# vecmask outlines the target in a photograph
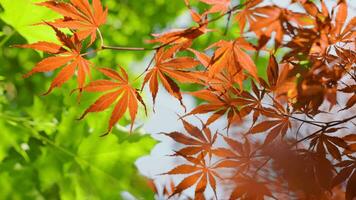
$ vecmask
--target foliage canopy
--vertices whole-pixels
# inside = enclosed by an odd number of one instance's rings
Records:
[[[58,41],[39,41],[29,44],[16,45],[21,48],[29,48],[44,52],[47,56],[36,64],[26,76],[41,72],[58,71],[45,95],[64,85],[75,77],[77,84],[67,91],[77,94],[80,103],[90,92],[103,93],[96,101],[86,98],[93,103],[83,112],[81,119],[93,112],[101,112],[111,108],[106,136],[128,111],[132,132],[138,110],[146,110],[146,105],[140,94],[146,85],[149,89],[154,103],[161,86],[185,108],[182,92],[183,84],[194,85],[189,94],[202,100],[201,104],[180,117],[186,133],[178,131],[164,134],[183,146],[172,155],[185,160],[164,175],[185,175],[184,179],[169,189],[157,193],[167,197],[183,198],[186,190],[194,186],[194,199],[205,199],[208,186],[213,192],[215,199],[263,199],[267,198],[282,199],[334,199],[341,194],[348,200],[356,198],[356,143],[354,106],[356,102],[355,48],[356,18],[348,15],[348,2],[344,0],[332,2],[323,1],[291,0],[287,8],[262,0],[233,1],[229,0],[214,0],[184,1],[193,23],[189,28],[177,29],[153,35],[154,39],[147,40],[154,47],[107,46],[106,35],[110,33],[101,30],[106,21],[108,9],[104,8],[100,0],[71,0],[67,2],[51,0],[36,4],[48,8],[59,14],[59,18],[46,20],[39,23],[52,29]],[[123,67],[103,68],[100,62],[89,61],[93,55],[109,51],[154,51],[151,61],[138,77],[131,77]],[[189,115],[209,114],[207,121],[202,121],[200,128],[187,121]],[[213,131],[208,126],[220,119],[227,120],[225,130]],[[103,143],[105,152],[123,147]],[[268,55],[266,66],[258,65],[260,55]],[[228,196],[216,193],[218,184],[225,190],[230,192]],[[219,28],[216,24],[227,17],[227,24]],[[92,73],[105,75],[104,79],[91,78]],[[203,46],[195,45],[203,37],[208,37]],[[340,114],[344,117],[328,119],[328,115]],[[90,162],[79,157],[78,165]],[[82,151],[86,152],[92,148],[90,142]],[[73,145],[77,153],[81,151],[81,145]],[[109,134],[107,141],[118,142]],[[217,40],[209,38],[209,35],[218,35]],[[291,9],[296,5],[300,10]],[[69,133],[64,131],[59,137]],[[110,164],[102,166],[111,168]]]

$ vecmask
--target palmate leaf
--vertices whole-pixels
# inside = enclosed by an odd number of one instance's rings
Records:
[[[287,63],[282,65],[279,65],[274,55],[270,54],[269,62],[267,68],[267,76],[268,84],[264,81],[260,79],[261,84],[264,88],[273,92],[278,100],[279,100],[283,97],[293,97],[293,96],[296,91],[296,73],[297,73],[295,69],[292,65]]]
[[[200,200],[204,200],[205,198],[204,193],[209,183],[216,197],[216,178],[220,176],[211,168],[207,165],[205,159],[205,155],[202,153],[195,157],[180,155],[191,164],[186,164],[180,165],[164,174],[173,175],[182,174],[187,175],[176,187],[175,185],[174,192],[169,196],[172,197],[177,194],[179,194],[183,191],[191,187],[196,183],[197,183],[195,190],[195,199]]]
[[[251,81],[252,90],[253,94],[249,93],[250,92],[243,91],[239,94],[237,95],[237,99],[241,107],[240,112],[241,117],[243,117],[247,115],[252,112],[253,112],[253,123],[255,123],[261,114],[263,110],[262,101],[265,95],[265,91],[259,89],[254,81]],[[260,82],[263,83],[263,81]]]
[[[217,47],[207,69],[208,69],[208,77],[213,78],[219,75],[220,73],[225,71],[229,76],[238,78],[235,81],[239,84],[240,88],[243,88],[242,81],[247,77],[243,75],[245,70],[251,76],[258,81],[257,70],[256,66],[253,61],[247,53],[241,49],[251,50],[255,49],[251,45],[243,39],[239,38],[233,41],[228,41],[222,40],[211,45],[210,48]]]
[[[88,0],[71,0],[70,3],[62,2],[55,0],[48,1],[37,3],[37,5],[43,6],[47,7],[56,12],[60,14],[65,18],[61,19],[58,19],[53,22],[47,22],[50,24],[58,28],[68,28],[76,30],[76,33],[79,39],[82,40],[90,36],[90,45],[94,42],[96,38],[96,32],[98,28],[106,22],[108,12],[108,8],[104,10],[100,0],[93,0],[91,7]]]
[[[264,0],[251,0],[246,2],[246,7],[239,12],[235,15],[235,19],[239,24],[239,25],[241,32],[243,32],[247,22],[252,23],[260,18],[258,14],[260,13],[252,8],[261,3]]]
[[[84,86],[86,78],[90,73],[90,62],[84,58],[84,57],[81,53],[82,45],[75,33],[73,36],[68,36],[55,27],[51,26],[56,33],[58,39],[61,43],[61,45],[49,42],[39,42],[31,44],[21,45],[16,45],[16,47],[25,48],[29,48],[45,52],[54,55],[44,59],[38,63],[36,65],[31,71],[27,73],[24,77],[27,77],[35,73],[42,72],[46,72],[53,71],[61,67],[63,67],[54,79],[50,86],[48,90],[45,94],[50,93],[54,88],[59,87],[70,79],[77,71],[77,80],[79,89],[82,89]]]
[[[179,50],[180,46],[174,46],[165,50],[164,48],[160,48],[155,55],[154,59],[155,61],[155,66],[148,71],[144,79],[142,86],[142,89],[148,83],[153,100],[154,104],[158,91],[158,79],[160,80],[164,88],[173,96],[180,101],[181,105],[184,106],[182,101],[182,97],[179,86],[177,84],[173,79],[185,83],[194,83],[199,82],[199,73],[188,70],[198,66],[199,62],[189,57],[181,57],[173,58],[173,55]]]
[[[255,33],[260,38],[264,37],[271,38],[273,32],[275,35],[275,40],[278,45],[281,44],[283,37],[288,29],[284,28],[284,24],[287,23],[293,22],[299,25],[304,26],[313,24],[313,20],[307,15],[302,13],[296,13],[289,10],[288,11],[277,6],[258,6],[258,4],[262,3],[262,0],[251,0],[246,3],[246,8],[237,14],[235,18],[239,24],[242,32],[248,22],[249,26],[249,29]]]
[[[116,102],[116,104],[112,112],[107,132],[106,134],[110,132],[113,127],[124,114],[128,109],[130,116],[131,120],[130,133],[132,130],[133,126],[136,116],[138,108],[138,103],[142,104],[146,111],[146,106],[137,90],[130,85],[126,71],[120,66],[121,75],[117,72],[111,69],[107,68],[99,68],[98,70],[105,75],[115,80],[116,82],[111,81],[107,80],[97,80],[90,83],[82,89],[83,91],[90,92],[108,92],[103,95],[93,104],[88,108],[84,112],[80,119],[83,119],[88,113],[93,112],[99,112],[104,110],[108,108]]]
[[[243,88],[242,83],[246,77],[244,73],[235,72],[233,73],[223,69],[218,73],[209,76],[210,72],[210,68],[213,63],[212,57],[211,57],[204,53],[190,48],[188,50],[195,54],[195,55],[201,64],[202,65],[206,68],[204,72],[202,73],[201,74],[200,78],[202,81],[201,85],[205,86],[209,86],[209,90],[216,91],[221,93],[225,93],[227,91],[231,91],[234,93],[239,93],[242,88]],[[253,47],[247,43],[243,42],[248,48]],[[235,86],[237,83],[240,87],[241,88],[236,88]],[[228,68],[226,67],[228,66],[224,67],[222,68]],[[241,39],[240,42],[242,42]]]
[[[213,113],[208,119],[205,125],[209,125],[225,115],[227,112],[227,118],[228,122],[227,129],[229,128],[232,123],[237,122],[241,118],[240,113],[237,106],[242,102],[238,99],[231,96],[226,93],[221,95],[218,93],[208,90],[202,90],[190,93],[192,95],[203,100],[207,101],[207,103],[204,103],[198,106],[188,113],[186,116],[191,115],[199,114],[203,114],[213,112]]]
[[[185,4],[189,9],[191,16],[194,22],[198,24],[198,26],[194,26],[189,28],[183,29],[178,29],[170,31],[165,33],[157,34],[151,34],[156,38],[154,39],[146,41],[149,43],[160,43],[162,48],[168,45],[180,45],[183,49],[190,47],[195,39],[206,33],[210,31],[211,30],[207,29],[208,24],[207,17],[207,13],[205,13],[201,15],[196,12],[190,8],[189,0],[185,0]]]
[[[269,144],[279,135],[283,138],[287,133],[287,132],[292,126],[290,119],[287,114],[286,116],[281,115],[278,115],[278,111],[273,111],[277,113],[270,112],[272,111],[270,110],[266,110],[262,111],[263,115],[267,116],[272,119],[264,121],[252,126],[250,130],[248,131],[250,134],[254,134],[268,132],[266,137],[264,141],[264,145],[268,145]],[[283,107],[279,107],[281,109],[282,113],[286,112]],[[278,105],[279,103],[275,101],[274,103],[275,103],[276,107],[278,107],[277,103]]]
[[[325,134],[325,135],[316,136],[312,137],[312,139],[310,143],[310,148],[312,148],[316,147],[316,149],[319,153],[324,154],[326,153],[326,149],[329,152],[332,157],[340,161],[342,156],[339,149],[340,148],[344,149],[346,151],[350,150],[349,144],[347,143],[348,139],[346,136],[346,138],[342,138],[335,136],[329,136]],[[329,129],[325,130],[325,133],[330,133],[338,131],[340,129]]]
[[[212,146],[213,146],[217,138],[217,133],[213,134],[212,134],[210,130],[206,125],[202,124],[203,127],[200,129],[193,125],[183,119],[180,120],[182,121],[185,130],[186,130],[187,134],[185,134],[178,132],[165,133],[168,137],[172,138],[174,141],[182,144],[186,146],[185,147],[177,151],[175,155],[192,156],[201,153],[204,155],[208,155],[211,157],[213,152],[212,150]]]
[[[255,152],[251,152],[251,147],[250,142],[246,139],[244,143],[242,143],[231,138],[226,136],[223,136],[224,141],[227,143],[229,148],[217,148],[213,150],[213,152],[217,157],[222,158],[222,159],[213,166],[214,169],[223,168],[229,168],[237,171],[235,174],[237,174],[244,171],[250,167],[251,163],[251,157],[254,155],[251,155]]]

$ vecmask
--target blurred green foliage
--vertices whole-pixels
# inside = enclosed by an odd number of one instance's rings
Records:
[[[122,199],[121,192],[127,191],[139,199],[153,199],[153,194],[147,186],[146,181],[139,173],[134,164],[137,158],[149,153],[156,142],[142,130],[137,130],[132,135],[128,135],[126,127],[129,122],[127,118],[122,120],[112,134],[103,138],[98,137],[106,131],[111,110],[96,114],[91,114],[81,121],[76,120],[88,106],[94,102],[97,94],[83,94],[79,105],[76,94],[69,94],[76,84],[74,79],[45,97],[40,95],[48,89],[52,79],[57,72],[52,73],[36,74],[25,80],[22,75],[30,70],[44,55],[28,49],[18,49],[10,46],[17,44],[32,43],[36,41],[56,41],[53,31],[47,27],[39,25],[31,26],[33,24],[58,17],[59,16],[47,9],[34,5],[38,0],[0,0],[0,148],[0,199]],[[109,14],[107,24],[101,28],[106,45],[129,46],[150,46],[144,41],[151,38],[150,33],[157,33],[173,28],[184,28],[180,25],[190,26],[191,22],[183,0],[102,0],[103,4],[109,8]],[[99,67],[110,67],[115,68],[120,65],[126,68],[133,78],[147,66],[137,66],[144,57],[152,54],[152,52],[102,51],[96,55],[89,55],[93,63]],[[212,33],[196,40],[193,47],[199,50],[203,50],[210,44],[222,39],[232,39],[239,35],[238,27],[231,26],[227,35],[223,35],[226,24],[226,18],[211,24]],[[268,57],[256,57],[260,73],[264,73]],[[182,85],[182,90],[194,90],[200,86]],[[191,1],[195,8],[203,9],[208,6]],[[93,78],[100,76],[94,72]],[[98,41],[93,47],[100,45]]]
[[[71,89],[75,88],[75,80],[71,81],[47,96],[40,96],[45,91],[56,73],[37,74],[25,80],[22,75],[31,69],[44,56],[32,50],[14,48],[10,45],[29,43],[42,40],[55,41],[53,31],[46,27],[32,24],[56,18],[56,14],[46,9],[33,4],[38,0],[0,0],[0,152],[0,199],[122,199],[121,193],[126,191],[139,199],[153,199],[153,194],[146,184],[146,179],[140,175],[136,168],[135,163],[138,157],[148,154],[156,142],[140,129],[129,135],[125,127],[128,123],[128,119],[123,119],[111,135],[102,138],[98,137],[105,132],[111,110],[98,114],[93,114],[81,121],[76,120],[82,113],[87,106],[94,102],[97,95],[93,94],[84,95],[78,104],[76,94],[70,95]],[[165,27],[184,9],[184,3],[180,1],[174,1],[167,3],[163,0],[103,0],[103,5],[107,6],[110,12],[107,25],[102,28],[105,44],[127,46],[142,46],[145,40],[150,38],[150,33],[159,31]],[[129,68],[132,64],[138,62],[145,56],[145,52],[120,52],[104,51],[90,60],[99,66],[114,67],[120,65]]]
[[[54,41],[56,40],[55,35],[53,35],[51,29],[45,26],[30,26],[34,24],[41,22],[45,19],[51,20],[57,18],[58,16],[57,14],[45,8],[37,6],[33,3],[40,1],[18,0],[14,1],[10,0],[0,0],[3,11],[0,15],[1,19],[6,23],[10,25],[30,43],[32,43],[39,40]]]

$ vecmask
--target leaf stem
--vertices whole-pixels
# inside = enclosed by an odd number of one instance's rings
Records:
[[[104,45],[104,41],[103,36],[99,28],[97,28],[97,30],[101,43],[100,47],[103,47]]]

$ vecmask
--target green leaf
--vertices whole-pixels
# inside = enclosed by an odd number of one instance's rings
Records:
[[[54,19],[58,17],[58,15],[46,8],[33,4],[42,0],[0,0],[0,3],[4,10],[4,12],[0,13],[0,18],[6,23],[11,26],[15,29],[30,43],[32,43],[41,40],[52,41],[56,41],[56,38],[52,31],[49,27],[40,25],[33,26],[33,24],[39,23],[45,20],[50,20]]]
[[[57,119],[53,116],[51,112],[48,112],[48,106],[43,104],[45,103],[39,99],[41,98],[35,96],[34,98],[32,107],[26,109],[28,115],[33,119],[31,123],[34,128],[38,131],[43,131],[47,134],[49,135],[54,133],[56,127],[57,121]]]

